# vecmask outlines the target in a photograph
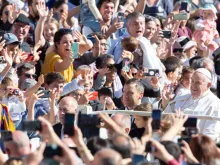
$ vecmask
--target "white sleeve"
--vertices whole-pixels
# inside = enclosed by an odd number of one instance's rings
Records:
[[[13,113],[18,113],[25,112],[26,111],[26,107],[25,103],[23,103],[19,101],[15,102],[17,103],[13,102],[10,102],[9,105],[9,111]]]
[[[78,81],[82,79],[83,78],[77,78],[75,79],[74,79],[69,83],[64,86],[63,91],[61,95],[62,96],[66,95],[70,93],[75,90],[80,89],[85,89],[83,87],[78,85]]]

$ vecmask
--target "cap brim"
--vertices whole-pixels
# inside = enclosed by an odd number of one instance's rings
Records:
[[[11,44],[17,44],[15,43],[20,44],[20,41],[10,41],[4,44],[8,45]]]
[[[197,43],[194,41],[189,41],[187,44],[182,47],[184,51],[194,46],[197,46]]]

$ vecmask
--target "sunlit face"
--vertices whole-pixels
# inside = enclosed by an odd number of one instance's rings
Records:
[[[213,20],[215,16],[214,15],[213,11],[209,10],[204,10],[203,13],[203,18],[207,20]]]
[[[182,66],[178,68],[176,68],[176,70],[174,72],[170,73],[168,73],[168,78],[170,82],[171,80],[171,83],[175,83],[181,78],[182,72]]]
[[[71,91],[70,96],[71,96],[75,98],[78,103],[81,97],[85,92],[84,90],[76,90],[72,92]]]
[[[54,38],[54,36],[57,30],[58,30],[56,25],[55,24],[50,22],[51,23],[46,23],[44,27],[44,36],[47,41],[52,42],[53,42]]]
[[[7,45],[7,51],[8,55],[12,57],[18,53],[19,49],[19,45],[17,44],[12,45],[14,44],[9,44],[11,45]]]
[[[137,89],[136,84],[127,84],[124,86],[123,93],[123,97],[122,97],[124,105],[127,107],[132,107],[136,105],[139,105],[143,96],[143,93],[140,93]]]
[[[185,51],[185,52],[188,58],[190,58],[196,55],[197,49],[197,48],[198,47],[194,46],[186,50]]]
[[[102,15],[102,17],[104,21],[108,21],[112,19],[114,11],[114,3],[110,2],[104,2],[100,8],[99,10],[101,15]]]
[[[12,33],[15,34],[19,41],[23,41],[25,38],[25,36],[26,38],[30,29],[30,26],[23,23],[17,22],[15,22],[12,29]]]
[[[145,29],[145,18],[143,17],[139,17],[135,19],[133,19],[127,24],[127,28],[128,32],[131,36],[136,38],[141,37],[144,35]]]
[[[191,80],[193,73],[185,73],[182,78],[182,81],[181,82],[184,87],[188,89],[190,89],[191,84]]]
[[[71,51],[71,46],[73,42],[73,36],[71,34],[67,34],[65,35],[64,35],[60,41],[61,42],[56,43],[57,49],[58,52],[61,57],[63,57],[69,55]]]
[[[211,79],[209,83],[207,79],[203,74],[202,74],[198,72],[194,72],[191,79],[191,85],[190,89],[191,91],[192,97],[197,98],[201,96],[210,88],[211,84]]]
[[[138,116],[134,115],[134,122],[138,129],[139,128],[144,128],[146,124],[145,125],[146,122],[143,118],[142,116]]]
[[[37,10],[36,6],[41,4],[45,9],[46,7],[45,0],[33,0],[31,7],[30,5],[29,8],[30,16],[31,14],[34,18],[39,19],[39,14]]]
[[[145,28],[144,37],[145,37],[149,40],[151,40],[152,36],[153,38],[155,31],[156,33],[157,28],[156,23],[153,21],[149,21],[151,22],[146,23]]]
[[[108,49],[107,42],[105,39],[101,39],[103,40],[100,40],[100,50],[101,54],[106,54]]]
[[[2,18],[3,23],[6,23],[8,19],[9,11],[11,11],[12,7],[11,5],[9,5],[5,6],[5,8],[3,10],[2,15],[1,19]]]
[[[51,91],[55,89],[57,91],[58,95],[57,94],[57,99],[61,97],[60,96],[63,91],[64,83],[61,83],[56,81],[56,82],[51,83],[50,85],[46,86],[48,91],[49,89]]]
[[[61,15],[65,13],[68,14],[68,5],[65,3],[63,3],[59,8],[55,9],[55,12],[58,13],[59,18],[61,18]]]

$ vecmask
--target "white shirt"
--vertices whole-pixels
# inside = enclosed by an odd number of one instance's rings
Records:
[[[187,94],[179,97],[177,97],[172,101],[169,103],[164,112],[167,113],[171,113],[180,108],[184,113],[190,115],[208,116],[219,117],[220,119],[220,102],[219,98],[214,95],[211,91],[206,91],[201,97],[197,99],[193,99],[191,94]],[[201,133],[206,135],[212,138],[213,140],[218,141],[218,140],[220,133],[220,121],[212,120],[201,120],[203,119],[199,120],[198,121],[197,125],[200,130]]]

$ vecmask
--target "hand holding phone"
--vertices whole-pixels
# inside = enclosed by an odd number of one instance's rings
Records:
[[[120,12],[119,12],[117,18],[118,18],[118,22],[124,22],[125,18],[124,13]]]
[[[157,69],[148,69],[148,72],[146,72],[145,71],[144,76],[148,76],[159,77],[159,70]]]
[[[45,149],[43,154],[44,158],[52,158],[57,155],[58,156],[62,156],[62,148],[59,146],[55,144],[50,144],[52,145],[47,145]]]
[[[130,70],[130,62],[129,58],[124,58],[123,61],[123,65],[122,63],[123,67],[122,65],[122,70],[128,73]]]
[[[93,92],[92,91],[90,95],[89,93],[89,100],[92,101],[97,100],[98,96],[98,92],[96,91]]]
[[[41,131],[42,129],[42,125],[41,121],[37,120],[33,121],[22,121],[21,124],[21,130],[26,131]]]
[[[50,91],[48,90],[44,90],[39,93],[42,94],[39,98],[49,98],[50,96]]]
[[[171,38],[171,33],[172,35],[171,31],[167,30],[162,30],[163,37],[169,39]]]
[[[188,3],[186,2],[181,2],[180,8],[179,11],[183,11],[188,12]]]
[[[178,13],[180,14],[175,14],[173,18],[175,20],[187,20],[188,18],[188,17],[187,13]]]

